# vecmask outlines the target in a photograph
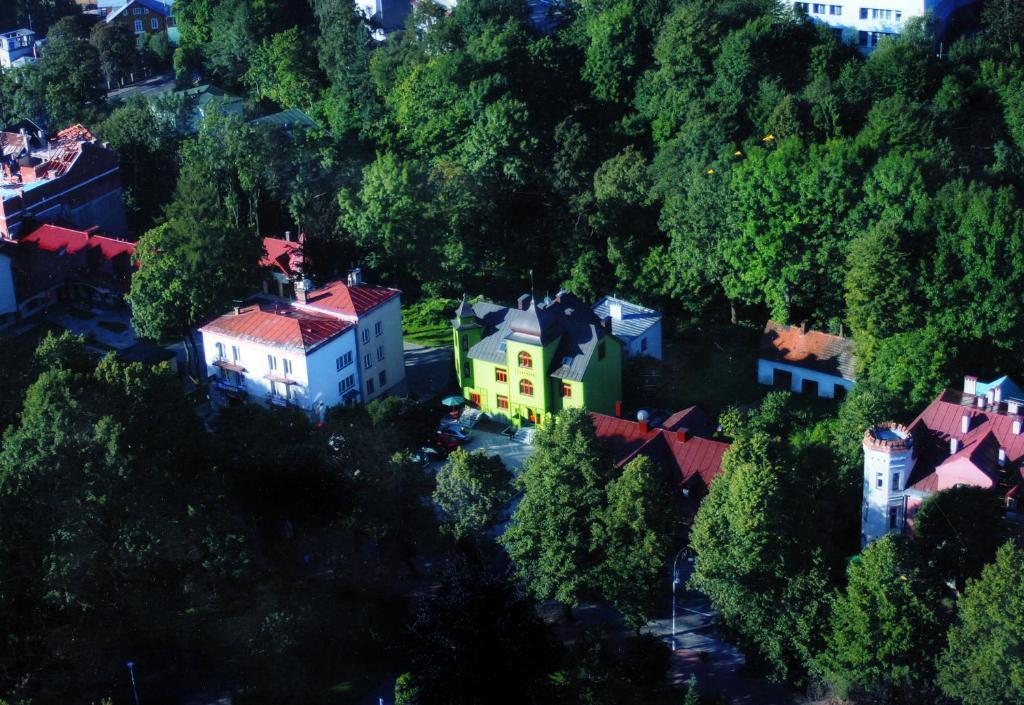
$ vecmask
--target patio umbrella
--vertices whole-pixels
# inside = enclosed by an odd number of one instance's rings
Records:
[[[455,407],[464,405],[468,402],[464,397],[456,395],[457,396],[451,396],[444,398],[441,402],[441,404],[447,407]]]

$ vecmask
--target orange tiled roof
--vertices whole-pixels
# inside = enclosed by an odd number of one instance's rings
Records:
[[[855,360],[851,339],[816,331],[805,330],[799,326],[791,326],[769,321],[766,326],[761,341],[759,356],[762,359],[772,360],[839,376],[853,381],[855,372]]]

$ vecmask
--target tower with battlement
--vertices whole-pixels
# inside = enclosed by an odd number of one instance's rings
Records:
[[[903,531],[905,517],[905,489],[915,461],[913,438],[907,427],[890,422],[872,426],[866,431],[863,440],[864,462],[862,517],[862,544],[866,545],[887,533]]]

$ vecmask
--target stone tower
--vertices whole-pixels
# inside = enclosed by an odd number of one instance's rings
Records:
[[[899,532],[903,530],[905,515],[905,489],[915,461],[913,439],[908,429],[904,426],[889,422],[873,426],[866,431],[863,439],[864,463],[862,518],[862,546],[890,532]]]

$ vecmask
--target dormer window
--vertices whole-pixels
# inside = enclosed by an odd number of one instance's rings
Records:
[[[532,356],[528,352],[524,351],[520,351],[518,355],[518,364],[520,368],[531,369],[533,368]]]
[[[526,396],[533,396],[534,392],[534,388],[532,382],[524,379],[520,381],[519,386],[519,390],[521,395]]]

